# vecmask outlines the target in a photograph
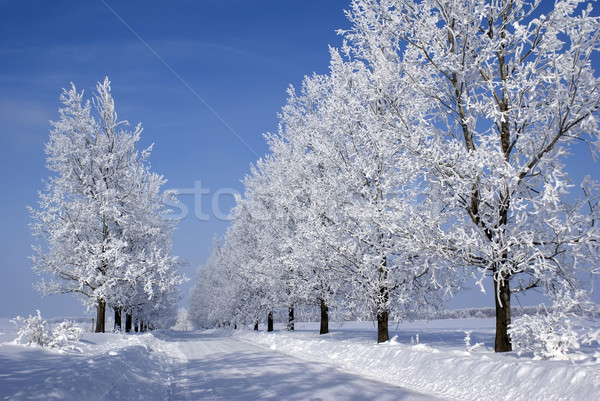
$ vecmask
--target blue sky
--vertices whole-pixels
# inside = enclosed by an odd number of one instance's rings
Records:
[[[232,193],[242,190],[241,180],[255,161],[268,150],[261,134],[277,130],[277,114],[285,103],[287,86],[299,86],[304,75],[327,72],[329,58],[328,45],[339,46],[342,42],[335,30],[349,27],[343,11],[348,5],[348,0],[318,0],[288,1],[279,0],[129,1],[125,2],[60,0],[54,1],[0,0],[0,175],[3,184],[0,217],[0,317],[27,315],[38,309],[46,316],[70,316],[83,314],[82,304],[68,296],[39,297],[31,286],[39,277],[31,271],[29,258],[32,239],[27,225],[30,221],[25,205],[35,205],[43,179],[48,178],[43,147],[48,138],[49,121],[58,119],[59,95],[72,82],[90,97],[97,82],[109,76],[119,117],[144,127],[140,147],[155,144],[151,159],[153,170],[169,179],[166,188],[182,189],[181,199],[188,211],[174,237],[174,253],[190,261],[184,272],[193,279],[197,267],[207,258],[213,237],[224,233],[228,223],[219,218],[232,204]],[[576,178],[599,167],[587,162],[587,155],[574,171]],[[476,297],[478,306],[491,304],[491,297],[474,293],[463,299]]]
[[[27,226],[30,221],[25,205],[35,205],[42,180],[48,177],[43,146],[48,139],[49,121],[58,119],[59,95],[72,82],[90,97],[97,82],[109,76],[119,118],[144,127],[141,147],[155,143],[151,158],[152,169],[169,180],[165,187],[183,189],[182,203],[188,208],[188,215],[180,224],[174,239],[174,253],[191,262],[183,271],[193,279],[197,266],[207,258],[214,234],[224,234],[227,223],[217,218],[232,205],[232,193],[242,190],[241,180],[255,161],[268,151],[262,133],[277,130],[277,114],[285,103],[288,84],[300,85],[304,75],[327,72],[329,58],[328,44],[340,46],[341,40],[335,30],[349,26],[343,12],[348,1],[262,1],[228,0],[156,2],[138,1],[33,1],[0,1],[0,173],[3,185],[0,216],[0,316],[28,315],[39,308],[43,315],[81,315],[82,305],[68,296],[39,297],[32,289],[32,282],[39,280],[28,259],[33,240]],[[232,130],[228,129],[189,89],[202,98]],[[195,197],[191,193],[197,184],[210,193]],[[166,63],[168,67],[127,28],[119,17]],[[216,215],[212,211],[213,198],[218,201]],[[194,214],[194,201],[200,201],[199,209]],[[184,81],[184,85],[170,69]]]

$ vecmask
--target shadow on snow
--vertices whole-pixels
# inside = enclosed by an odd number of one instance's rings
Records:
[[[154,337],[169,343],[175,343],[184,357],[155,351],[139,344],[111,350],[109,345],[105,351],[95,354],[56,353],[37,348],[28,348],[5,344],[0,347],[0,399],[23,400],[137,400],[196,400],[200,399],[217,400],[279,399],[294,400],[362,400],[366,399],[399,400],[432,399],[399,388],[367,380],[335,369],[325,364],[313,363],[280,354],[272,350],[234,339],[222,333],[158,331]]]

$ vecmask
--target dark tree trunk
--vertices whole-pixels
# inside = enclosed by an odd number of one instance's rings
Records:
[[[130,313],[126,313],[126,317],[125,330],[127,332],[131,332],[132,328],[132,316]]]
[[[139,323],[140,323],[137,319],[134,324],[134,332],[137,332],[135,333],[139,332]]]
[[[272,332],[273,330],[274,323],[273,320],[273,312],[269,312],[268,314],[267,329],[268,332]]]
[[[117,331],[122,331],[122,309],[120,308],[115,307],[114,310],[115,315],[114,320],[114,330]]]
[[[288,320],[288,330],[294,331],[294,307],[292,306],[289,307]]]
[[[320,333],[318,334],[325,334],[329,333],[329,328],[328,307],[325,302],[326,301],[322,298],[321,297],[320,304],[321,317],[320,320]]]
[[[254,331],[258,331],[259,329],[259,322],[257,318],[254,325]]]
[[[499,282],[494,279],[494,290],[496,317],[495,352],[505,352],[512,351],[512,345],[508,333],[508,329],[511,321],[510,289],[508,279],[506,276],[503,281]]]
[[[380,283],[377,309],[378,337],[377,343],[389,341],[388,320],[388,303],[390,294],[388,288],[385,284],[387,280],[387,257],[383,257],[379,269],[379,275]]]
[[[389,341],[388,320],[388,310],[384,310],[377,313],[378,333],[378,338],[377,342],[380,343],[384,342]]]
[[[98,300],[97,309],[96,323],[96,327],[95,332],[98,333],[104,333],[105,331],[105,324],[106,306],[106,302],[103,300]]]

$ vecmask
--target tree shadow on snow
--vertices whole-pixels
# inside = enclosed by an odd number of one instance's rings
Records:
[[[367,380],[335,369],[325,364],[311,363],[295,358],[283,355],[273,350],[257,347],[256,351],[217,352],[208,354],[196,359],[190,358],[186,364],[177,366],[171,373],[178,379],[180,385],[171,390],[172,399],[193,400],[205,399],[216,400],[267,400],[271,399],[286,400],[362,400],[370,399],[385,400],[403,400],[432,399],[403,389]],[[215,339],[200,333],[193,333],[189,335],[181,334],[176,338],[194,340],[209,348]]]
[[[38,348],[10,345],[0,351],[0,399],[15,400],[134,400],[161,399],[165,391],[159,364],[153,359],[153,355],[141,345],[95,355],[72,353],[59,353]]]
[[[101,353],[57,353],[38,348],[7,345],[0,346],[0,399],[19,400],[244,400],[363,400],[367,399],[388,400],[418,400],[433,399],[403,389],[371,381],[343,372],[325,364],[312,363],[284,355],[270,349],[236,340],[223,333],[197,332],[157,332],[156,337],[168,342],[177,343],[178,349],[186,355],[186,359],[139,345],[120,347],[109,347]]]

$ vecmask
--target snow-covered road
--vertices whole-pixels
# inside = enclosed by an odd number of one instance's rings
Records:
[[[6,319],[0,319],[0,400],[75,400],[79,401],[146,400],[262,400],[431,400],[437,397],[460,400],[497,401],[501,400],[552,401],[566,400],[597,401],[600,390],[600,353],[596,345],[583,345],[571,360],[558,361],[536,360],[530,355],[519,356],[517,352],[497,354],[486,344],[493,344],[495,319],[468,319],[406,322],[396,328],[390,343],[376,344],[373,324],[369,322],[346,322],[344,326],[336,325],[327,336],[318,335],[318,323],[297,323],[295,331],[255,332],[251,330],[181,332],[169,330],[130,334],[85,334],[80,341],[74,341],[62,352],[52,349],[14,344],[17,328]],[[469,333],[473,344],[482,344],[469,350],[465,345],[465,332]]]
[[[2,336],[0,343],[0,400],[220,400],[431,400],[435,398],[373,381],[336,369],[325,363],[308,362],[221,332],[189,332],[160,331],[151,333],[129,335],[88,333],[78,345],[80,349],[62,353],[37,347],[24,347],[6,342],[11,335]]]
[[[181,333],[171,333],[162,340],[176,343],[182,360],[173,367],[172,376],[175,380],[169,394],[169,398],[180,400],[261,400],[265,399],[310,400],[430,400],[434,398],[392,386],[371,381],[341,371],[324,364],[307,362],[300,359],[284,355],[272,350],[234,338],[208,332]]]

